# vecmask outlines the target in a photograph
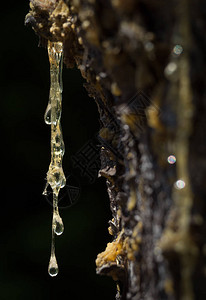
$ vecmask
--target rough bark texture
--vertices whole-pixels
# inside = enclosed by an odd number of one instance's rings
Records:
[[[107,186],[113,218],[110,222],[109,232],[113,235],[114,241],[108,244],[105,251],[99,254],[96,261],[98,274],[111,275],[117,283],[117,299],[137,300],[142,299],[179,299],[184,300],[205,299],[206,295],[205,275],[206,245],[206,206],[205,202],[206,190],[204,183],[206,179],[206,140],[204,136],[205,131],[206,101],[205,78],[203,70],[206,64],[206,42],[205,35],[206,3],[202,0],[191,1],[183,0],[179,1],[119,0],[32,0],[30,13],[26,16],[26,24],[30,24],[40,37],[40,42],[43,46],[47,40],[64,41],[64,62],[69,69],[76,64],[87,82],[85,86],[90,96],[94,98],[98,107],[101,121],[100,138],[102,142],[100,175],[106,178]],[[176,155],[176,164],[168,164],[167,159],[170,154]],[[186,186],[177,188],[174,184],[178,180],[183,180]]]

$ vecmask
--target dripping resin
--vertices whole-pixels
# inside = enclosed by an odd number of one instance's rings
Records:
[[[53,194],[53,207],[52,230],[51,255],[48,270],[49,273],[52,277],[58,275],[58,266],[55,254],[55,234],[60,235],[63,233],[64,227],[62,220],[59,213],[58,204],[58,197],[60,189],[64,187],[66,183],[66,179],[62,167],[62,161],[65,149],[64,145],[63,138],[60,121],[61,117],[62,107],[62,77],[63,55],[63,44],[60,42],[52,42],[48,41],[48,53],[50,65],[50,90],[48,106],[47,106],[44,118],[45,119],[45,123],[51,126],[51,160],[47,174],[47,181],[45,189],[43,193],[45,196],[47,193],[47,188],[49,184],[52,188]]]

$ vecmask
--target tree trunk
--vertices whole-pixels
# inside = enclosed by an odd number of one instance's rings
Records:
[[[206,223],[205,219],[206,209],[205,199],[206,189],[204,183],[206,179],[206,140],[204,136],[206,127],[206,88],[203,70],[206,66],[206,41],[205,37],[206,21],[206,2],[199,0],[164,1],[134,0],[32,0],[30,13],[26,16],[26,24],[31,24],[36,33],[40,36],[40,45],[46,45],[47,40],[64,42],[64,62],[70,69],[76,64],[87,82],[85,86],[90,96],[95,99],[100,114],[101,128],[98,138],[101,143],[101,168],[98,174],[105,176],[113,218],[110,222],[109,232],[113,237],[113,242],[108,244],[105,251],[99,254],[96,261],[98,274],[109,275],[117,282],[117,292],[116,299],[129,300],[178,299],[185,300],[206,299]]]

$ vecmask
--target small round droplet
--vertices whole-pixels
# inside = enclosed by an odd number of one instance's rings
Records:
[[[165,74],[165,76],[170,77],[177,69],[177,64],[173,62],[170,62],[166,67],[164,72]]]
[[[100,72],[99,75],[101,78],[106,78],[107,76],[108,75],[104,72]]]
[[[51,125],[51,104],[49,103],[46,109],[44,116],[44,120],[47,125]]]
[[[62,177],[61,188],[63,188],[66,184],[66,180],[65,176]]]
[[[59,269],[58,271],[58,267],[55,255],[51,255],[51,256],[48,268],[48,272],[51,277],[55,277],[58,273]]]
[[[55,224],[54,231],[56,235],[61,235],[62,234],[64,230],[64,226],[61,217],[60,220],[56,221]]]
[[[179,189],[183,189],[185,186],[185,182],[182,180],[177,180],[175,183],[175,188]]]
[[[153,50],[154,48],[154,44],[152,42],[148,41],[149,42],[146,42],[144,46],[146,51],[149,52]]]
[[[176,162],[176,157],[174,155],[170,155],[167,159],[168,163],[171,164],[175,164]]]
[[[183,47],[182,46],[177,44],[177,45],[174,46],[173,50],[173,54],[176,54],[174,55],[179,56],[183,51]]]
[[[48,271],[50,276],[53,277],[57,275],[58,273],[58,268],[52,267],[51,268],[50,267]]]

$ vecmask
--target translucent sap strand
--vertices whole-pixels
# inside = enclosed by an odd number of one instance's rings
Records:
[[[59,214],[58,205],[58,195],[61,188],[65,186],[66,180],[62,167],[62,161],[65,149],[64,146],[63,138],[60,121],[61,116],[62,104],[62,75],[63,53],[63,46],[61,42],[52,42],[48,41],[48,50],[50,65],[50,87],[49,102],[45,114],[45,123],[51,125],[51,160],[47,174],[47,183],[43,194],[46,194],[46,190],[49,184],[53,191],[53,207],[52,230],[52,236],[51,255],[49,264],[48,271],[51,276],[56,276],[58,273],[58,267],[55,255],[55,234],[59,235],[63,233],[64,227],[62,220]]]

